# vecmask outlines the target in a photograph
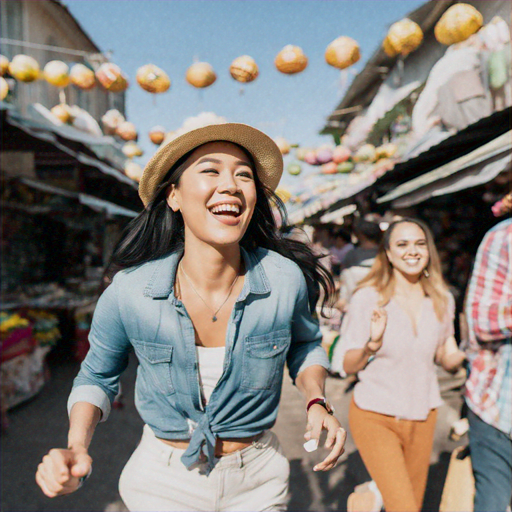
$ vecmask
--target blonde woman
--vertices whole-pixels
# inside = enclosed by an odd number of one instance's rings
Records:
[[[358,379],[350,407],[349,422],[354,441],[371,476],[381,493],[386,512],[412,512],[421,510],[426,485],[437,411],[442,402],[436,377],[435,362],[450,372],[458,369],[464,360],[464,353],[458,350],[454,335],[454,301],[442,278],[439,258],[429,229],[422,223],[413,219],[402,219],[391,224],[384,235],[375,261],[369,273],[360,283],[352,298],[342,329],[342,337],[344,341],[343,368],[346,374],[358,374]],[[349,510],[357,508],[354,502],[363,497],[352,494],[349,498]]]

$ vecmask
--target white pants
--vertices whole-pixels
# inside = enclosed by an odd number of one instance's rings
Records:
[[[259,440],[249,447],[217,459],[213,469],[207,477],[201,464],[197,464],[189,471],[179,459],[184,451],[168,445],[157,439],[151,429],[146,425],[139,445],[127,463],[120,477],[119,490],[124,503],[131,512],[172,512],[199,511],[210,512],[223,511],[227,512],[286,511],[288,496],[289,463],[282,453],[277,437],[271,431],[266,431]]]

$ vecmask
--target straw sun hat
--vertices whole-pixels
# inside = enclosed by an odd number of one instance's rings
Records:
[[[139,194],[145,206],[152,200],[155,191],[173,165],[183,156],[192,150],[208,142],[226,141],[240,145],[251,155],[254,161],[257,175],[262,183],[274,191],[280,180],[283,170],[283,160],[280,150],[272,139],[260,131],[248,125],[235,123],[220,123],[206,126],[192,130],[180,135],[161,147],[150,160],[146,166],[139,184]]]

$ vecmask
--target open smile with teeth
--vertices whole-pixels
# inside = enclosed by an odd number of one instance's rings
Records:
[[[241,206],[234,204],[221,204],[219,205],[215,205],[214,207],[210,208],[210,212],[215,215],[226,215],[238,217],[241,211]]]
[[[409,265],[415,265],[420,261],[419,258],[409,258],[404,261]]]

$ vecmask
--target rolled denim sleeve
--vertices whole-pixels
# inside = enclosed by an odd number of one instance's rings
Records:
[[[102,412],[101,421],[106,421],[110,411],[110,407],[119,391],[119,378],[122,372],[126,369],[131,345],[126,334],[119,310],[118,293],[118,275],[113,282],[102,294],[97,304],[94,314],[89,337],[90,348],[73,383],[73,388],[68,400],[68,413],[77,402],[88,402],[100,408]]]
[[[299,285],[293,317],[291,343],[287,358],[287,363],[290,376],[294,382],[298,374],[310,366],[319,365],[327,369],[329,368],[329,363],[327,355],[324,349],[321,345],[322,337],[318,321],[313,318],[309,307],[307,285],[303,274],[300,270]]]

